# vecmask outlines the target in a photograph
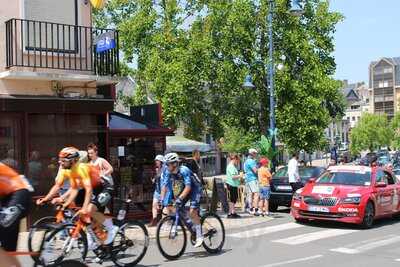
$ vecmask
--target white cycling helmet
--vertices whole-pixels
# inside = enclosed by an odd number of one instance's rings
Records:
[[[165,162],[166,164],[171,163],[177,162],[179,161],[179,157],[178,154],[174,153],[169,153],[165,155],[164,160],[165,158]]]
[[[165,162],[165,159],[163,155],[158,155],[155,157],[155,161]]]

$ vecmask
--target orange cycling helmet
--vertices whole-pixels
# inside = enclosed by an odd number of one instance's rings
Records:
[[[79,150],[77,148],[71,147],[65,147],[67,148],[63,148],[59,153],[59,158],[73,159],[79,157]]]

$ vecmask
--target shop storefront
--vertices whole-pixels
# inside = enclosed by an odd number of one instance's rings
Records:
[[[116,196],[120,198],[131,198],[135,204],[128,213],[128,217],[133,217],[137,219],[150,218],[151,214],[151,206],[154,189],[152,182],[152,178],[155,174],[154,169],[154,159],[157,154],[164,154],[166,145],[165,136],[174,134],[172,130],[158,126],[153,126],[135,121],[131,117],[118,113],[111,113],[109,126],[110,128],[110,141],[109,146],[110,160],[114,168],[114,178],[116,185]],[[114,208],[119,208],[116,204]]]
[[[113,100],[99,100],[101,101],[65,99],[49,97],[41,97],[17,98],[9,97],[0,100],[0,161],[11,166],[28,177],[35,189],[34,196],[44,195],[54,183],[54,179],[58,170],[58,153],[61,148],[67,146],[73,146],[84,149],[89,142],[95,142],[100,144],[100,152],[105,155],[108,135],[107,122],[107,114],[113,107]],[[42,209],[38,217],[48,212]],[[28,218],[32,221],[36,218]]]

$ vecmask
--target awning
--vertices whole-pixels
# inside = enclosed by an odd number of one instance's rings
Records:
[[[121,113],[116,112],[112,112],[109,116],[109,127],[111,136],[130,137],[157,136],[162,136],[173,135],[174,131],[171,129],[155,125],[146,124],[135,121],[129,116]]]
[[[106,113],[112,110],[114,103],[112,99],[76,98],[64,98],[47,96],[13,95],[2,95],[0,98],[0,111],[21,112],[50,113],[77,113],[81,114],[96,113]]]
[[[191,152],[197,149],[201,152],[207,152],[212,150],[211,146],[209,144],[191,140],[181,136],[168,136],[166,139],[166,143],[167,151],[176,152]]]

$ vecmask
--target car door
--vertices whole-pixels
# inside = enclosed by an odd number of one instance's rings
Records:
[[[396,178],[392,173],[385,171],[384,172],[388,185],[388,189],[390,189],[392,198],[392,204],[390,210],[391,213],[395,213],[399,211],[399,205],[400,193],[399,186],[398,182]]]
[[[384,183],[387,185],[384,187],[377,187],[377,214],[379,215],[383,215],[391,212],[393,203],[393,188],[392,188],[388,185],[388,181],[387,176],[383,170],[378,170],[376,176],[376,183]]]

